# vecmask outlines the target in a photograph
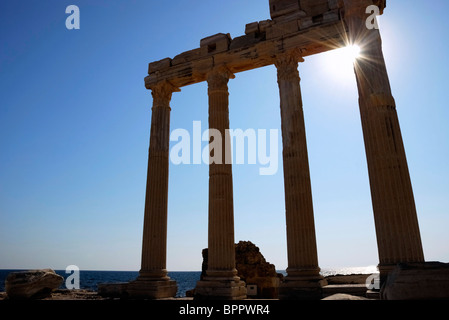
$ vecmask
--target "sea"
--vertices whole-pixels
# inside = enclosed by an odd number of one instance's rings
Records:
[[[80,270],[80,279],[79,283],[81,289],[96,291],[98,283],[128,282],[136,279],[139,273],[138,271],[102,271]],[[195,288],[197,281],[200,279],[201,271],[173,271],[168,273],[169,277],[177,282],[178,290],[176,297],[186,297],[186,291]],[[323,276],[327,276],[339,274],[341,275],[360,274],[368,274],[378,273],[376,266],[369,266],[365,267],[328,268],[321,268],[321,273]],[[5,292],[5,279],[9,273],[24,270],[12,269],[0,269],[0,292]],[[71,275],[64,270],[55,270],[56,273],[60,275],[65,279]],[[59,289],[66,289],[65,280]],[[285,270],[279,270],[276,272],[286,275]]]

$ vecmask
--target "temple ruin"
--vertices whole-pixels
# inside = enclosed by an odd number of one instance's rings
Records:
[[[353,44],[358,45],[364,58],[355,60],[354,66],[359,95],[359,104],[368,166],[379,258],[381,282],[398,263],[422,263],[424,259],[413,192],[395,104],[382,51],[382,44],[379,30],[367,27],[367,6],[376,5],[381,15],[386,5],[386,0],[268,0],[271,19],[246,24],[244,36],[233,38],[228,34],[216,34],[201,40],[198,48],[150,64],[144,86],[152,92],[153,100],[144,221],[141,269],[139,277],[128,285],[129,297],[163,298],[176,296],[177,283],[168,277],[166,267],[168,181],[171,96],[185,86],[207,80],[209,103],[209,128],[218,129],[224,138],[229,125],[228,83],[237,73],[275,64],[279,86],[283,155],[288,265],[287,274],[279,289],[279,299],[318,298],[325,283],[318,264],[311,187],[298,63],[303,63],[305,57]],[[209,164],[209,224],[208,237],[209,259],[207,274],[196,286],[195,299],[244,299],[246,295],[245,283],[238,277],[235,267],[232,164]]]

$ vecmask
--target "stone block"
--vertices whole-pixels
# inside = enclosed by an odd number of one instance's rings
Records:
[[[386,281],[381,290],[381,299],[388,300],[426,300],[449,299],[449,263],[431,262],[425,262],[421,263],[407,263],[399,264],[389,273]]]
[[[367,288],[365,284],[339,284],[337,285],[329,285],[322,287],[323,297],[331,296],[330,295],[341,293],[344,294],[349,294],[355,296],[360,296],[364,297],[366,296]]]
[[[329,5],[328,0],[300,0],[300,2],[301,10],[305,11],[307,14],[307,16],[314,17],[318,15],[322,14],[328,11],[329,9]]]
[[[269,40],[281,37],[289,34],[296,33],[299,29],[297,20],[290,20],[292,21],[288,21],[281,23],[276,23],[274,24],[270,27],[266,29],[266,39]]]
[[[207,277],[202,280],[198,281],[195,289],[194,298],[196,300],[242,300],[247,298],[247,292],[245,282],[241,281],[215,279]]]
[[[323,294],[323,288],[327,283],[323,280],[310,281],[294,280],[290,280],[286,279],[279,287],[279,299],[284,300],[318,300],[322,298]]]
[[[324,13],[323,16],[323,21],[321,22],[325,23],[334,22],[339,20],[339,15],[338,10],[333,10],[335,11],[329,11]]]
[[[339,7],[338,0],[328,0],[328,5],[330,10],[338,9]]]
[[[5,281],[5,287],[7,295],[10,299],[42,299],[50,296],[52,291],[58,288],[62,283],[64,279],[62,276],[58,275],[51,269],[43,269],[39,270],[35,270],[15,272],[11,272],[7,277]]]
[[[150,63],[149,64],[148,70],[148,74],[155,73],[153,72],[159,71],[163,71],[171,67],[171,58],[166,58],[164,59]]]
[[[176,281],[172,280],[147,280],[144,278],[137,278],[136,280],[128,283],[126,290],[128,297],[132,299],[157,299],[170,298],[175,296],[177,292],[177,286]]]
[[[269,27],[274,23],[270,20],[262,20],[264,21],[259,21],[259,30],[261,33],[265,33],[267,28]]]
[[[257,22],[251,22],[253,23],[246,24],[245,29],[245,34],[248,35],[254,33],[259,33],[259,23]]]
[[[211,56],[196,60],[195,59],[192,63],[192,72],[195,73],[206,73],[210,71],[214,65],[214,58]]]
[[[257,37],[255,33],[246,35],[234,38],[231,43],[229,49],[232,50],[240,48],[243,48],[252,46],[262,41],[262,39],[258,37]]]
[[[232,39],[229,33],[227,34],[220,33],[215,35],[214,35],[204,38],[200,41],[200,50],[201,56],[206,56],[210,54],[213,54],[226,51],[228,50]]]
[[[269,0],[270,13],[271,19],[275,19],[281,16],[300,10],[299,4],[299,0]]]
[[[314,25],[314,23],[311,17],[307,17],[300,20],[298,20],[298,25],[300,30],[303,30],[308,28]]]
[[[336,300],[341,301],[352,300],[350,301],[357,300],[368,300],[368,299],[363,297],[347,294],[338,293],[326,297],[321,300]]]
[[[199,48],[191,50],[182,53],[174,57],[171,62],[171,65],[174,66],[185,63],[190,62],[194,60],[200,59],[201,49]]]
[[[127,298],[128,296],[127,290],[128,286],[128,282],[122,282],[120,283],[102,283],[98,284],[98,294],[103,297],[110,298]]]

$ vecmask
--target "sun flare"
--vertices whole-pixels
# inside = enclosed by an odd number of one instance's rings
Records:
[[[323,58],[324,58],[323,65],[327,71],[337,78],[346,78],[353,75],[353,65],[354,61],[360,57],[360,47],[356,45],[348,45],[348,46],[341,48],[336,49],[325,53]]]

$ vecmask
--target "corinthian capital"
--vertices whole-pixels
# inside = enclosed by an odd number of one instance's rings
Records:
[[[276,60],[275,65],[277,69],[278,81],[299,81],[298,62],[303,62],[304,60],[299,49],[296,49],[291,51],[278,55]]]
[[[235,76],[230,70],[225,67],[217,67],[219,68],[215,68],[210,72],[209,73],[207,77],[208,87],[208,91],[210,95],[211,92],[220,91],[228,91],[227,82],[228,84],[229,79],[231,79],[235,78]]]
[[[169,81],[162,81],[151,86],[151,92],[153,99],[153,107],[169,107],[173,91],[174,92],[180,92],[181,90],[177,87],[173,86]]]

